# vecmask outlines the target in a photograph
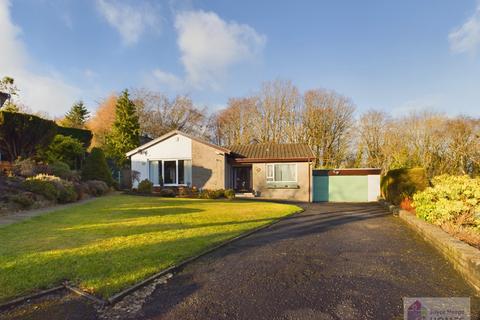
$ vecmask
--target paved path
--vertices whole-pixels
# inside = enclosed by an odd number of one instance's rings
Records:
[[[189,265],[165,285],[158,287],[149,303],[142,309],[146,318],[157,319],[403,319],[402,297],[425,296],[473,296],[474,292],[439,254],[399,219],[390,215],[377,204],[312,204],[304,213],[285,220],[268,229],[223,248]],[[473,298],[472,306],[476,315],[471,319],[478,319],[479,298]]]

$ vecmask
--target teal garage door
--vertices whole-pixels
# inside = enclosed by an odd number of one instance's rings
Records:
[[[334,175],[328,174],[328,170],[321,170],[320,174],[313,175],[313,202],[367,202],[369,197],[368,192],[369,188],[367,175],[353,175],[350,173],[347,175],[340,175],[342,174]]]

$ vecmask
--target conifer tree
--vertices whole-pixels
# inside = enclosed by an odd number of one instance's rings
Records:
[[[77,101],[71,108],[67,113],[65,116],[65,118],[61,121],[61,125],[66,127],[77,128],[81,129],[85,127],[85,124],[89,117],[89,112],[82,101]]]
[[[128,90],[126,88],[117,99],[115,120],[113,124],[112,130],[107,140],[108,148],[108,155],[116,161],[118,165],[122,165],[126,162],[126,157],[125,153],[139,146],[140,142],[140,128],[139,119],[135,105],[129,96]]]

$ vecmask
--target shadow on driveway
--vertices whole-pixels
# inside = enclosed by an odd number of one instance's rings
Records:
[[[403,319],[402,297],[473,297],[475,293],[446,260],[399,219],[391,215],[378,204],[325,204],[308,204],[304,213],[288,218],[269,228],[225,247],[189,265],[164,286],[159,286],[143,309],[145,318],[156,319]],[[478,318],[479,298],[472,298],[473,319]]]

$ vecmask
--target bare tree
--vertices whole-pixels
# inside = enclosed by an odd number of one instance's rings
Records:
[[[332,91],[319,89],[307,91],[304,96],[304,101],[303,124],[308,142],[314,151],[317,157],[318,165],[322,167],[336,167],[341,166],[345,159],[348,151],[350,130],[353,124],[353,116],[355,108],[351,100]]]
[[[480,165],[480,121],[468,117],[463,116],[453,119],[449,119],[446,123],[445,127],[446,137],[446,143],[449,151],[445,153],[445,166],[451,174],[469,174],[474,175],[478,174]]]
[[[211,126],[213,133],[215,143],[222,145],[227,145],[246,144],[251,143],[255,138],[255,127],[258,120],[257,99],[256,97],[249,97],[247,98],[233,98],[229,99],[227,108],[220,111],[214,115],[211,121]]]
[[[162,93],[142,89],[134,91],[134,101],[137,107],[137,111],[139,115],[142,134],[155,138],[175,129],[183,131],[187,133],[193,133],[202,136],[205,130],[207,117],[205,115],[207,110],[196,107],[188,96],[180,96],[170,99]]]
[[[267,82],[263,84],[262,89],[259,95],[258,118],[256,129],[258,138],[262,142],[295,142],[299,140],[300,136],[297,130],[300,123],[299,111],[300,109],[301,97],[297,88],[289,81],[276,80],[272,82]]]
[[[389,117],[385,112],[374,110],[369,110],[360,117],[359,126],[358,149],[362,149],[361,151],[364,158],[364,165],[367,167],[387,169],[384,165],[386,164],[386,157],[384,148],[387,141],[387,132],[389,129],[390,121]]]

